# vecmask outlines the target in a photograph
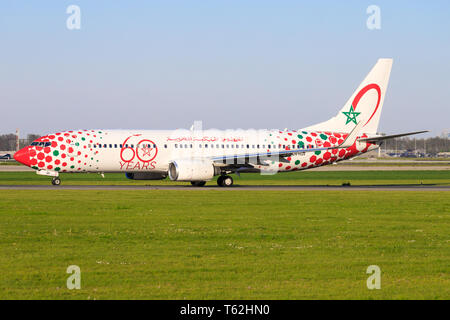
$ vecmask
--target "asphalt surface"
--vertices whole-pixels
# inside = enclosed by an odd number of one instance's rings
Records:
[[[200,187],[193,187],[189,185],[185,186],[141,186],[107,185],[66,185],[54,186],[50,184],[48,185],[0,185],[0,190],[182,190],[186,191],[190,190],[195,191],[203,190],[230,191],[314,191],[374,191],[450,191],[450,185],[390,185],[374,185],[352,186],[326,186],[322,185],[306,186],[287,186],[283,185],[261,186],[237,185],[228,188],[215,186],[215,185]]]
[[[434,165],[417,164],[401,165],[398,163],[394,164],[379,165],[362,165],[348,164],[328,165],[320,167],[308,169],[308,171],[402,171],[406,170],[410,171],[421,170],[419,171],[436,170],[450,170],[450,164],[432,164]],[[25,166],[7,165],[0,165],[0,172],[31,172],[35,171],[35,170]]]

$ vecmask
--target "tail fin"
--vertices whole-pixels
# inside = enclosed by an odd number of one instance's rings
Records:
[[[388,84],[391,69],[393,61],[392,59],[379,59],[378,61],[344,106],[336,116],[327,121],[305,128],[305,130],[330,131],[335,132],[351,132],[358,122],[363,121],[361,132],[369,134],[376,134],[382,109],[384,99]]]

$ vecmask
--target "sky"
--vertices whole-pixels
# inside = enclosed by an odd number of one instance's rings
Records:
[[[431,130],[426,136],[435,136],[450,127],[450,1],[269,1],[261,0],[195,1],[100,1],[47,1],[1,0],[0,5],[0,134],[13,132],[20,127],[22,137],[31,132],[41,134],[72,129],[165,129],[188,128],[197,120],[201,120],[204,128],[281,128],[298,129],[326,120],[338,112],[379,58],[394,58],[394,63],[378,131],[389,134],[421,130]],[[66,23],[71,14],[65,13],[70,4],[80,7],[80,29],[68,30]],[[380,7],[380,29],[370,30],[366,23],[370,15],[366,11],[371,4]]]

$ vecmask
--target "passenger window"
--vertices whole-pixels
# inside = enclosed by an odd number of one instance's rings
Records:
[[[164,144],[164,148],[167,148],[167,144]]]
[[[112,148],[112,144],[109,144],[109,147]]]
[[[175,144],[175,148],[178,148],[178,144]]]
[[[103,146],[100,144],[97,146],[100,148]]]

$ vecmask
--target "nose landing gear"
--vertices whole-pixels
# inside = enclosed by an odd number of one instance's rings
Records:
[[[234,182],[232,177],[227,175],[221,175],[217,180],[217,184],[221,187],[230,187],[234,184],[232,183]]]
[[[61,180],[59,177],[59,176],[58,172],[41,169],[43,170],[38,170],[37,169],[36,174],[45,176],[49,176],[52,177],[52,185],[56,185],[57,186],[61,184]]]

